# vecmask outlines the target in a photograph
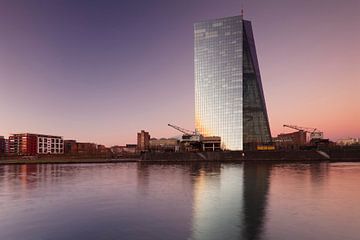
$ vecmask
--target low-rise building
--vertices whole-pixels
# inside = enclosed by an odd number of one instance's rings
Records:
[[[275,145],[277,149],[286,149],[293,150],[301,148],[301,147],[306,145],[307,142],[306,133],[305,131],[298,131],[296,132],[288,133],[284,133],[280,134],[275,138],[273,138],[273,142]]]
[[[209,151],[220,151],[222,150],[221,143],[221,137],[217,136],[213,136],[193,135],[186,135],[184,134],[181,139],[180,142],[180,151],[188,152]]]
[[[19,134],[11,134],[9,138],[9,154],[24,155],[49,154],[64,154],[64,145],[63,140],[61,136],[57,136],[38,134],[24,133]]]
[[[104,154],[105,153],[109,153],[110,150],[104,145],[97,145],[97,153]]]
[[[22,133],[20,134],[11,134],[9,137],[9,152],[10,154],[19,155],[36,155],[37,153],[37,136],[36,134]]]
[[[336,141],[336,145],[344,146],[359,145],[360,145],[360,139],[358,138],[342,138],[344,139],[340,139]]]
[[[64,140],[64,150],[65,154],[77,154],[78,152],[78,146],[76,140]]]
[[[77,143],[77,147],[79,155],[80,154],[93,154],[97,153],[97,144],[93,143]]]
[[[202,136],[201,138],[202,150],[205,151],[221,151],[221,137],[215,136]]]
[[[123,150],[125,153],[134,154],[137,152],[137,144],[126,144],[125,148]]]
[[[5,152],[6,148],[6,139],[2,136],[0,136],[0,155],[4,155],[6,151]]]
[[[180,142],[178,139],[169,138],[171,139],[161,138],[162,139],[151,138],[149,144],[149,149],[150,151],[161,152],[179,152]]]
[[[123,153],[124,151],[125,146],[120,146],[116,145],[111,147],[110,148],[111,153],[119,155]]]
[[[9,154],[9,139],[5,139],[5,154]]]
[[[78,142],[75,140],[66,140],[64,141],[64,145],[65,153],[67,154],[74,155],[78,154],[83,155],[102,154],[109,153],[110,151],[110,149],[105,147],[104,145],[99,145],[95,143],[86,143]]]
[[[41,135],[37,135],[37,154],[64,154],[64,144],[63,139],[61,136]]]
[[[124,156],[136,154],[137,150],[137,145],[135,144],[128,144],[124,146],[119,146],[117,145],[110,148],[111,153],[118,156]]]

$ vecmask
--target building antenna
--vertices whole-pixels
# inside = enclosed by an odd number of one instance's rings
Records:
[[[244,5],[242,0],[241,5],[241,17],[245,16],[244,15]]]

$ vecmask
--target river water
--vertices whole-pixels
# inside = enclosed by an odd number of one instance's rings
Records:
[[[121,163],[117,164],[68,164],[0,166],[0,240],[81,239],[245,239],[360,239],[360,163],[268,164],[253,163],[223,164],[218,163],[160,164]]]

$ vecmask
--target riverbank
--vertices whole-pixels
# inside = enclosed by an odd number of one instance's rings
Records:
[[[196,162],[260,162],[264,161],[281,163],[290,162],[305,162],[303,163],[320,161],[331,162],[360,162],[360,151],[341,151],[337,150],[325,151],[310,150],[304,151],[236,151],[212,152],[167,152],[147,152],[137,156],[114,158],[110,156],[51,156],[43,156],[21,157],[2,159],[0,159],[0,165],[21,164],[67,164],[90,163],[116,163],[137,162],[148,163],[152,162],[169,163]]]
[[[198,161],[219,161],[223,162],[242,161],[261,161],[288,162],[295,161],[299,162],[316,161],[360,161],[360,151],[348,151],[330,150],[326,151],[314,150],[296,150],[292,151],[234,151],[212,152],[178,152],[174,153],[146,152],[141,155],[141,161],[161,162]]]
[[[30,159],[14,159],[0,160],[0,165],[9,165],[30,164],[64,164],[95,163],[116,163],[133,162],[137,162],[140,160],[137,158],[125,158],[121,159],[101,158],[89,158],[81,159],[67,158],[45,159],[32,158],[34,159],[28,158]]]

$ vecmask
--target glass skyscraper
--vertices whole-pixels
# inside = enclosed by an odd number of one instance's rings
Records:
[[[196,130],[201,134],[208,136],[221,136],[222,148],[229,150],[242,150],[258,144],[262,144],[271,142],[271,136],[263,91],[252,30],[251,22],[244,20],[242,16],[233,16],[224,18],[200,22],[194,24],[195,44],[195,118]]]

